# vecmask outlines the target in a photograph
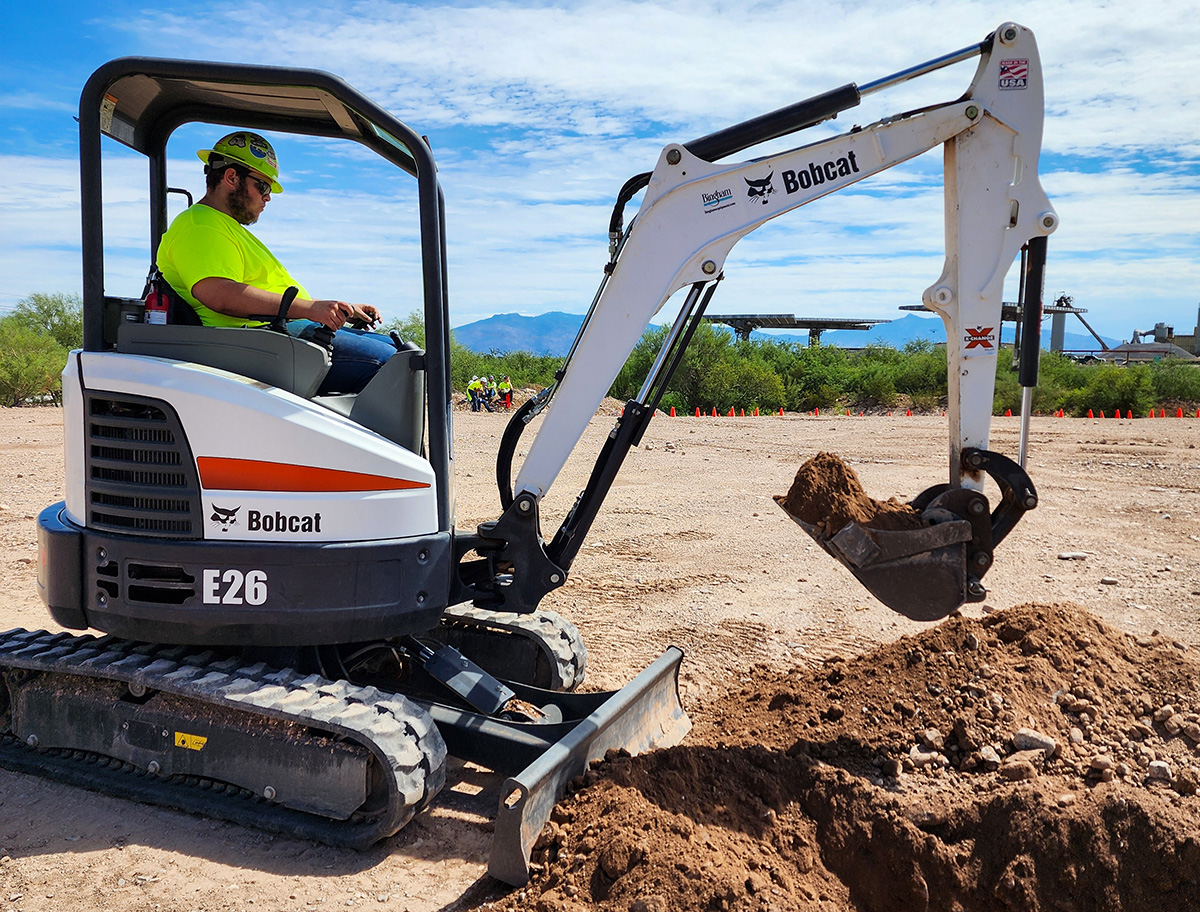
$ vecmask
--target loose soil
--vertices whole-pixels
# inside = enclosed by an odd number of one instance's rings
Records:
[[[1200,907],[1200,821],[1197,817],[1200,665],[1170,638],[1124,635],[1075,605],[1025,605],[976,620],[961,617],[859,656],[789,673],[761,667],[707,717],[687,745],[636,758],[614,757],[583,778],[578,792],[560,805],[538,848],[539,877],[509,909],[858,909],[871,912],[921,912],[925,910],[1192,909]]]
[[[826,535],[833,535],[851,523],[881,530],[901,530],[921,528],[924,524],[918,511],[893,497],[883,503],[867,495],[854,470],[834,454],[822,452],[808,460],[800,467],[786,495],[774,498],[786,512],[797,517]]]
[[[389,910],[604,909],[1037,910],[1200,910],[1198,804],[1200,589],[1200,421],[1035,419],[1029,468],[1042,501],[997,550],[986,600],[937,625],[919,625],[881,607],[771,501],[814,453],[836,453],[873,494],[902,502],[945,477],[948,447],[941,417],[656,418],[626,464],[564,585],[542,603],[577,622],[589,647],[587,687],[618,688],[672,643],[685,649],[680,695],[696,727],[681,746],[642,757],[611,757],[578,781],[538,845],[536,879],[515,891],[486,878],[486,860],[500,781],[489,772],[456,763],[440,800],[399,834],[367,852],[342,850],[131,803],[0,770],[0,909],[242,912],[364,906]],[[0,624],[52,628],[35,592],[36,511],[63,496],[61,413],[55,409],[0,410]],[[493,465],[505,415],[456,413],[458,526],[468,529],[499,514]],[[553,531],[584,484],[611,422],[598,417],[543,504],[543,529]],[[991,448],[1015,454],[1018,420],[996,418]]]

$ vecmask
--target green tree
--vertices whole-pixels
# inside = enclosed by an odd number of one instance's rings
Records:
[[[57,293],[52,294],[34,293],[17,304],[11,316],[18,319],[33,331],[51,336],[60,346],[68,351],[82,346],[83,334],[82,301],[78,295]]]
[[[384,324],[379,331],[385,334],[395,330],[403,340],[413,342],[423,349],[425,348],[425,335],[424,314],[418,310],[414,310],[404,317],[398,317]]]
[[[25,402],[47,396],[57,401],[61,395],[61,373],[67,357],[67,350],[48,333],[39,332],[27,325],[26,317],[13,314],[0,321],[0,406],[18,406]]]

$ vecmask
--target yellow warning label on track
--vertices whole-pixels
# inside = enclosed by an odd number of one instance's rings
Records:
[[[191,750],[198,751],[203,749],[207,741],[207,737],[179,732],[175,732],[175,746]]]

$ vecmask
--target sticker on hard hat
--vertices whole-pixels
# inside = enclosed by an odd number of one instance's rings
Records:
[[[274,157],[271,148],[264,141],[257,137],[252,137],[248,147],[249,152],[257,158],[267,160],[270,164],[275,165]]]

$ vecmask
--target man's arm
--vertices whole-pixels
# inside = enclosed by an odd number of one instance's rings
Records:
[[[193,296],[202,304],[210,309],[233,317],[272,316],[278,312],[282,295],[223,277],[208,277],[196,282],[192,289]],[[346,302],[331,300],[313,300],[298,298],[293,301],[288,314],[289,319],[303,318],[318,322],[334,330],[340,329],[355,312],[355,306]]]

